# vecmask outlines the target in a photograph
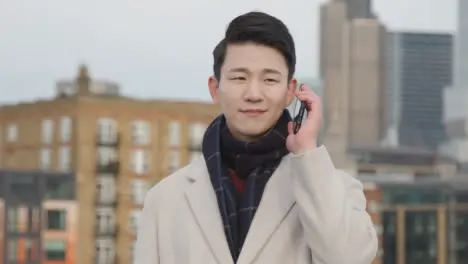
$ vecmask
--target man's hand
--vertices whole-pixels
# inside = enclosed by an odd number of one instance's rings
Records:
[[[297,133],[298,134],[293,134],[293,124],[291,121],[288,126],[289,135],[286,142],[286,145],[289,151],[295,154],[299,154],[315,148],[317,147],[317,139],[320,132],[321,127],[322,123],[322,105],[320,97],[311,90],[304,86],[302,86],[295,94],[300,101],[306,102],[308,112],[307,117],[302,123],[301,127]]]

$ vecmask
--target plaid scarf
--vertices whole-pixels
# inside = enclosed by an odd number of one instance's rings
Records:
[[[217,196],[217,200],[224,226],[225,233],[233,259],[237,261],[239,255],[263,193],[265,187],[270,177],[284,156],[288,153],[285,142],[288,134],[287,125],[291,119],[289,113],[285,110],[276,125],[261,139],[255,142],[242,142],[235,139],[225,125],[225,119],[223,115],[216,118],[206,130],[203,140],[203,153],[212,184]],[[236,191],[233,181],[229,173],[229,169],[235,170],[237,176],[245,180],[245,186],[242,194]]]

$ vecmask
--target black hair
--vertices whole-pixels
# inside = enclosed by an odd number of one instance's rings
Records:
[[[275,17],[262,12],[253,11],[239,16],[233,19],[227,27],[224,38],[220,42],[213,51],[213,56],[214,62],[213,67],[214,75],[219,81],[221,73],[221,67],[224,62],[228,45],[233,44],[247,43],[249,42],[262,45],[273,48],[282,54],[287,64],[289,70],[288,75],[289,80],[291,80],[295,71],[296,58],[294,41],[287,27],[282,21]]]

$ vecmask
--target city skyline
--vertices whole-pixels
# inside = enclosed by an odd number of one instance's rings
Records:
[[[210,101],[205,81],[211,73],[211,50],[221,37],[227,21],[236,15],[256,8],[278,16],[289,26],[296,40],[298,57],[297,76],[316,78],[318,65],[318,4],[326,1],[310,1],[300,0],[289,3],[245,0],[221,4],[215,1],[202,0],[188,5],[186,10],[178,9],[180,3],[175,2],[162,6],[144,1],[135,4],[133,9],[115,2],[111,6],[106,0],[89,7],[89,0],[65,4],[58,1],[48,0],[40,3],[8,3],[0,12],[0,29],[4,34],[4,40],[0,45],[0,103],[12,103],[52,97],[55,92],[55,82],[61,79],[73,78],[78,64],[85,63],[89,66],[94,78],[113,81],[121,84],[123,94],[138,97],[167,98]],[[374,6],[377,16],[392,30],[449,32],[455,30],[455,1],[429,0],[395,1],[376,0]],[[178,27],[167,27],[167,20],[178,21]],[[105,9],[106,20],[101,18]],[[184,45],[187,40],[191,45]],[[438,19],[433,19],[436,14]]]
[[[154,6],[138,2],[126,9],[108,0],[87,7],[88,0],[82,0],[82,5],[66,4],[45,0],[51,3],[46,17],[43,5],[33,12],[16,6],[16,13],[10,13],[11,29],[6,41],[0,44],[0,262],[43,259],[46,263],[133,263],[135,242],[147,190],[156,183],[202,155],[202,143],[206,128],[221,109],[216,104],[180,101],[210,101],[205,82],[211,71],[211,48],[219,39],[225,22],[240,13],[262,6],[261,10],[277,16],[287,24],[296,40],[298,61],[296,77],[323,96],[324,115],[319,144],[324,144],[335,167],[355,177],[362,183],[368,211],[379,240],[378,254],[371,264],[399,263],[467,263],[468,201],[468,170],[466,110],[441,95],[442,91],[449,91],[452,68],[465,67],[462,60],[452,64],[452,56],[466,50],[463,25],[454,45],[459,52],[452,53],[453,30],[440,30],[441,25],[451,19],[444,10],[448,5],[430,6],[444,0],[390,0],[374,0],[376,11],[369,11],[368,0],[332,0],[318,8],[325,0],[297,0],[290,4],[273,0],[259,0],[222,3],[205,0],[184,5],[176,0],[176,5]],[[391,21],[385,11],[399,10],[400,21]],[[437,18],[438,25],[420,23],[427,14]],[[394,141],[388,125],[402,128]],[[313,9],[321,23],[319,28],[318,19],[303,16]],[[442,121],[442,106],[451,106]],[[431,148],[422,148],[427,141],[434,141]],[[445,130],[450,141],[441,143]],[[168,27],[163,21],[179,21]],[[0,33],[3,18],[0,3]],[[206,12],[200,21],[195,18]],[[173,97],[177,102],[164,100]],[[181,10],[180,6],[193,9]]]

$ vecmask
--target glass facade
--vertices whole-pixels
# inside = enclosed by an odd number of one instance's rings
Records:
[[[458,235],[455,244],[453,248],[458,263],[468,263],[468,210],[463,212],[456,212],[455,217],[455,226],[456,224],[455,231]]]
[[[406,239],[405,243],[406,257],[406,263],[417,264],[437,264],[438,257],[437,246],[438,242],[437,225],[437,212],[434,211],[430,212],[406,212],[405,217]]]
[[[383,237],[382,241],[383,255],[383,264],[393,264],[397,263],[397,221],[396,212],[383,212]]]
[[[396,264],[401,260],[408,264],[427,264],[448,263],[468,263],[468,190],[459,190],[445,184],[415,185],[417,184],[407,185],[390,185],[383,187],[383,204],[382,221],[383,230],[382,245],[383,253],[382,264]]]
[[[447,203],[453,195],[443,189],[435,188],[422,188],[409,186],[407,187],[393,187],[385,188],[384,193],[384,204],[393,205],[399,204],[400,205],[419,205],[430,204]]]
[[[398,130],[398,143],[404,146],[411,146],[435,149],[445,138],[445,133],[442,121],[443,98],[442,93],[443,89],[452,83],[452,34],[436,34],[405,32],[395,32],[390,34],[390,41],[388,47],[388,55],[391,59],[387,61],[388,91],[388,101],[390,124]]]

